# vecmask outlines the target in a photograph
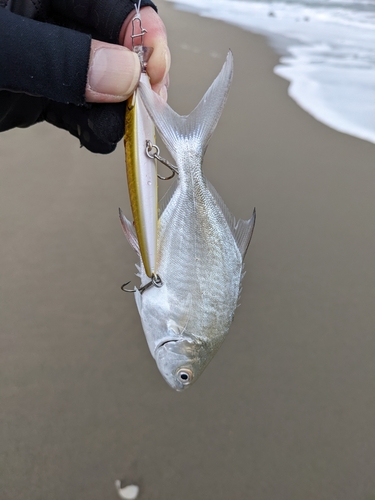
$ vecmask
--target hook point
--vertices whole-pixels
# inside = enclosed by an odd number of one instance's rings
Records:
[[[129,281],[125,283],[121,286],[121,290],[128,293],[135,293],[135,289],[131,290],[124,288],[132,282],[130,281]]]

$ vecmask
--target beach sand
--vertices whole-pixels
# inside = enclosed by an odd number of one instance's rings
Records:
[[[190,113],[218,72],[230,47],[235,61],[234,83],[227,104],[204,161],[204,171],[236,217],[248,218],[257,207],[257,223],[246,261],[246,273],[240,306],[226,342],[197,383],[185,393],[175,393],[164,383],[148,350],[133,297],[120,291],[120,285],[134,277],[136,257],[123,236],[117,213],[119,205],[129,215],[122,144],[111,156],[96,156],[80,148],[75,138],[46,124],[0,134],[0,333],[1,337],[0,382],[0,500],[116,500],[115,479],[141,486],[140,500],[371,500],[375,495],[375,246],[374,145],[331,130],[304,112],[287,95],[287,82],[272,74],[277,58],[263,38],[222,23],[175,11],[171,5],[160,1],[160,12],[168,28],[172,57],[170,103],[178,113]]]

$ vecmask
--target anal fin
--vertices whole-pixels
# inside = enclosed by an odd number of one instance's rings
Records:
[[[125,235],[128,241],[133,248],[140,257],[140,249],[137,237],[134,226],[133,225],[126,217],[122,211],[120,207],[119,210],[119,215],[121,224]]]

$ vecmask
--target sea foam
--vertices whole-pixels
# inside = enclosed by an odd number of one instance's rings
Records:
[[[275,73],[289,81],[289,95],[305,110],[321,122],[339,131],[375,143],[375,0],[321,0],[291,0],[282,2],[225,0],[181,0],[175,3],[178,8],[194,12],[206,17],[216,18],[266,36],[270,39],[272,47],[281,54],[280,63],[275,68]]]

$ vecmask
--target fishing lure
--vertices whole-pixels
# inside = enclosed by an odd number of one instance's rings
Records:
[[[156,257],[158,212],[157,177],[156,158],[150,153],[153,145],[151,141],[155,142],[155,127],[140,98],[137,88],[127,102],[126,109],[124,143],[129,196],[134,222],[134,226],[139,246],[142,261],[146,275],[157,285],[162,283],[157,273]],[[141,75],[140,80],[144,86],[151,88],[146,70],[148,61],[153,49],[143,45],[145,34],[147,30],[143,28],[140,13],[140,3],[135,5],[136,13],[132,21],[132,41],[133,51],[138,55],[141,66]],[[123,220],[120,213],[120,219],[123,226]]]

